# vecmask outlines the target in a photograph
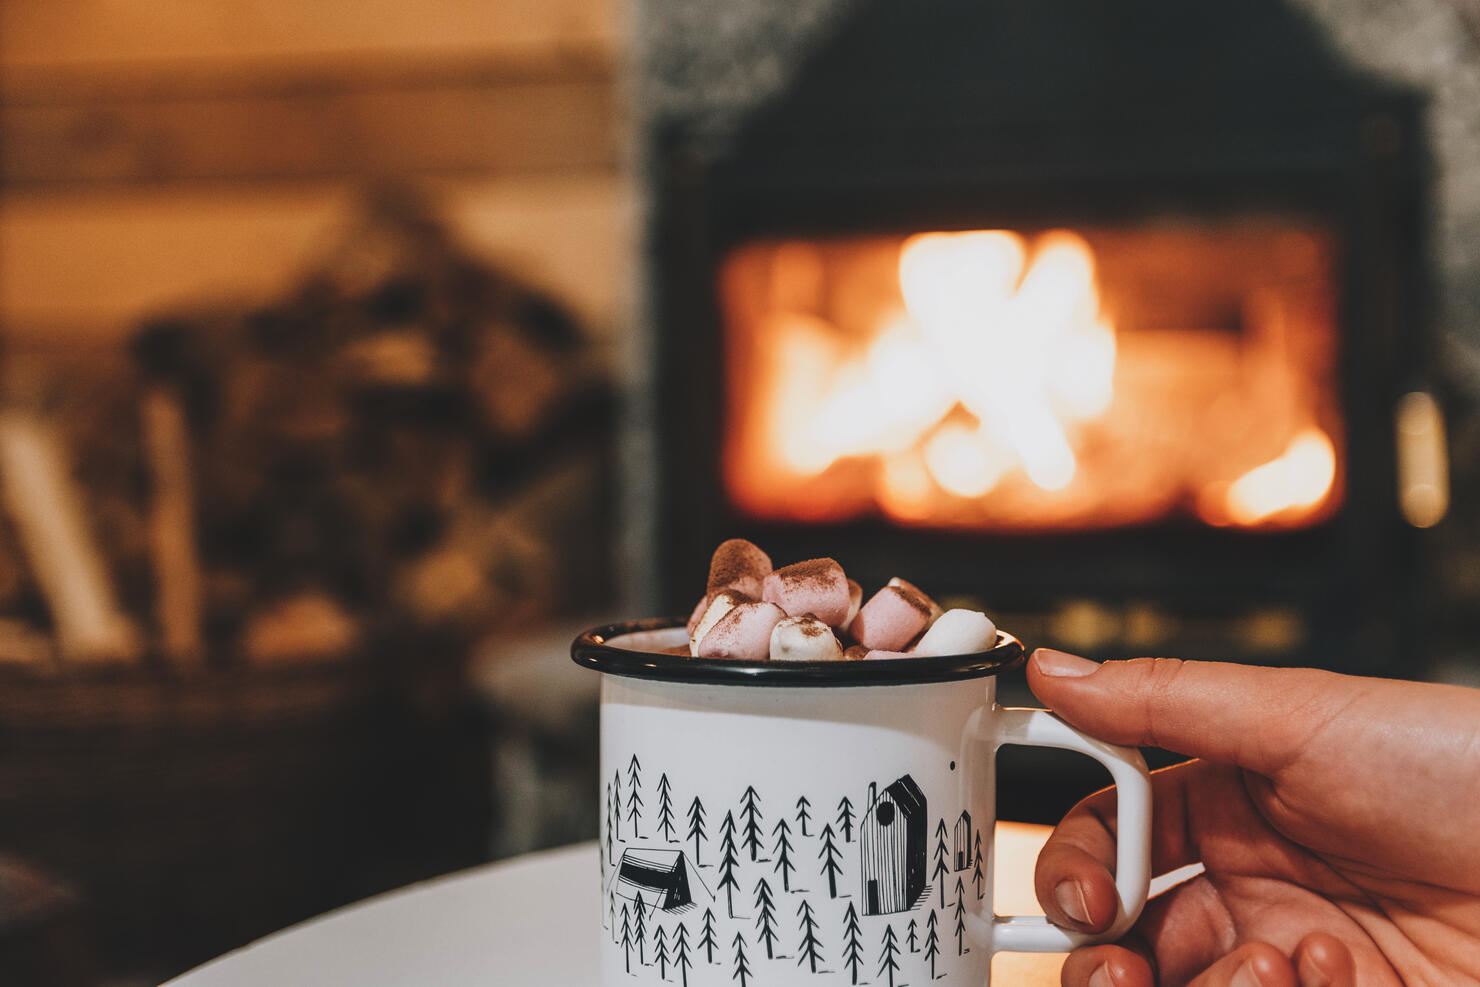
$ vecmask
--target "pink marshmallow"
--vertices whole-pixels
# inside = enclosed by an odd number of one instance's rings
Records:
[[[848,614],[842,626],[846,629],[858,613],[862,602],[862,589],[860,584],[850,578],[847,582],[849,593],[849,609]]]
[[[929,625],[931,618],[930,601],[915,589],[898,586],[887,586],[881,589],[862,606],[849,628],[850,632],[857,641],[871,650],[901,651]]]
[[[729,539],[719,545],[712,556],[707,585],[707,594],[712,598],[716,592],[728,589],[737,591],[753,599],[761,599],[764,580],[772,573],[772,562],[768,555],[752,543],[743,539]]]
[[[765,602],[740,603],[731,609],[712,627],[699,644],[697,654],[698,658],[750,660],[768,660],[771,636],[776,624],[786,616],[781,607]]]
[[[815,559],[794,564],[775,571],[765,577],[762,596],[765,601],[777,604],[790,616],[799,617],[810,613],[831,627],[841,626],[847,619],[850,607],[850,594],[847,578],[841,566],[833,559]]]

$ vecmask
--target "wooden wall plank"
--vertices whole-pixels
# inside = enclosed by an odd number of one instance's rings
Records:
[[[0,211],[0,333],[29,342],[122,338],[143,315],[187,300],[238,297],[262,300],[283,289],[332,237],[354,205],[350,182],[310,182],[254,187],[233,184],[105,191],[86,194],[15,193]],[[571,306],[593,331],[604,338],[615,326],[628,268],[624,257],[630,210],[621,179],[609,174],[577,174],[564,177],[439,179],[428,183],[451,224],[479,254],[547,289]]]
[[[557,51],[572,46],[612,50],[619,44],[619,0],[355,0],[7,0],[0,4],[0,66],[13,66],[199,59],[216,61],[337,52],[499,50],[526,49]]]
[[[196,77],[180,79],[172,91],[170,81],[132,75],[110,80],[107,73],[80,78],[13,81],[0,108],[0,181],[11,187],[84,181],[141,182],[236,179],[259,180],[450,171],[493,173],[615,168],[617,114],[608,67],[587,62],[576,65],[545,65],[510,73],[494,66],[407,70],[390,79],[385,73],[308,74],[264,79],[259,87],[239,79],[222,79],[214,86]]]

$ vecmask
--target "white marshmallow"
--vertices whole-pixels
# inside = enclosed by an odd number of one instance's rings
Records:
[[[772,631],[770,642],[770,655],[772,661],[827,661],[843,659],[843,649],[829,626],[814,616],[786,617],[778,622]]]
[[[691,632],[689,639],[689,649],[691,656],[697,657],[700,643],[708,633],[729,611],[741,602],[749,602],[750,598],[738,593],[727,591],[723,591],[716,594]]]
[[[996,625],[982,612],[962,609],[952,609],[943,613],[925,633],[910,653],[915,656],[934,656],[968,654],[988,650],[996,645],[997,634]]]

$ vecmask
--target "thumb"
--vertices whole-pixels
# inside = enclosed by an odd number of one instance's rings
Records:
[[[1062,652],[1039,648],[1026,666],[1030,688],[1049,708],[1076,727],[1109,742],[1134,746],[1154,746],[1191,756],[1231,764],[1264,774],[1273,774],[1290,764],[1300,753],[1314,725],[1325,721],[1322,710],[1334,711],[1349,701],[1354,690],[1352,678],[1312,669],[1275,669],[1216,662],[1145,658],[1097,663]]]

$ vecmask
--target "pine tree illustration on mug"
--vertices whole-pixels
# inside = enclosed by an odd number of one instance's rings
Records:
[[[612,802],[614,809],[614,825],[617,841],[621,840],[620,828],[621,812],[620,771],[615,771],[611,788]]]
[[[606,787],[605,840],[607,852],[607,865],[614,865],[613,827],[612,808],[612,786],[609,782]]]
[[[972,878],[974,883],[978,900],[982,900],[984,896],[983,886],[984,876],[982,868],[983,860],[981,845],[981,835],[979,829],[975,835],[974,870]]]
[[[707,840],[705,825],[705,811],[700,800],[696,795],[688,810],[689,825],[687,838],[693,840],[696,866],[702,866],[700,856],[700,843]]]
[[[789,876],[794,867],[790,860],[791,845],[788,838],[789,830],[786,820],[782,817],[773,830],[773,835],[779,833],[779,837],[773,850],[776,857],[776,863],[773,870],[782,874],[783,890],[790,892],[789,881]]]
[[[927,923],[927,936],[925,954],[929,961],[932,979],[936,978],[936,959],[939,954],[939,943],[937,929],[937,913],[932,909],[929,915]]]
[[[629,910],[624,902],[622,909],[621,943],[623,947],[626,972],[630,973],[630,955],[632,943]]]
[[[726,890],[727,902],[730,918],[734,918],[733,893],[738,887],[738,882],[735,876],[734,870],[738,863],[734,838],[734,822],[731,813],[727,812],[722,826],[720,876],[719,887]]]
[[[799,947],[800,953],[797,966],[806,961],[812,973],[816,973],[818,964],[824,960],[821,951],[821,944],[816,936],[817,923],[812,913],[811,905],[803,898],[798,910],[801,921],[799,928],[803,931],[803,938]]]
[[[749,851],[752,862],[756,861],[758,851],[762,845],[763,828],[760,822],[761,816],[758,806],[759,797],[753,786],[748,786],[742,796],[741,815],[744,822],[742,843]]]
[[[638,829],[641,810],[643,804],[640,794],[640,763],[634,753],[629,765],[629,788],[628,797],[629,819],[632,825],[632,839],[642,839]]]
[[[687,987],[687,973],[691,963],[688,956],[689,949],[687,928],[681,920],[677,926],[674,936],[674,964],[681,974],[682,987]]]
[[[863,961],[863,949],[860,935],[861,929],[856,911],[851,901],[846,910],[844,933],[845,938],[844,965],[849,968],[852,984],[858,984],[858,973]]]
[[[916,920],[912,918],[909,922],[907,929],[907,942],[910,953],[918,953],[917,938],[917,925]]]
[[[949,873],[947,858],[949,852],[946,845],[946,828],[943,818],[938,823],[937,833],[938,837],[938,844],[935,852],[936,864],[931,876],[939,881],[940,908],[946,907],[944,882]]]
[[[801,834],[804,838],[811,835],[807,832],[807,825],[810,820],[810,803],[804,795],[798,798],[796,805],[796,817],[799,824]]]
[[[954,917],[956,923],[954,931],[957,939],[958,951],[958,957],[968,950],[964,949],[964,939],[965,927],[964,920],[965,908],[963,899],[964,891],[962,879],[958,877],[956,888],[956,897]]]
[[[883,977],[887,973],[889,987],[894,987],[895,982],[894,978],[899,968],[897,960],[898,947],[892,925],[886,925],[881,956],[881,965],[878,975]]]
[[[763,877],[758,881],[755,891],[758,914],[756,923],[760,940],[765,943],[768,960],[774,958],[774,944],[778,937],[774,925],[774,904],[772,900],[770,888]]]
[[[658,789],[659,801],[659,831],[663,833],[666,842],[675,842],[672,835],[675,831],[671,793],[667,774],[663,773],[660,777]]]
[[[840,801],[838,808],[839,812],[838,818],[839,826],[844,835],[845,843],[851,843],[853,839],[852,835],[854,814],[850,800],[845,795]]]
[[[830,898],[837,898],[837,878],[841,871],[841,853],[835,844],[835,839],[831,824],[824,826],[822,833],[823,845],[819,853],[819,859],[823,860],[822,872],[828,880]]]
[[[656,927],[654,939],[655,959],[660,969],[660,979],[666,979],[666,968],[669,961],[665,930],[660,924]]]
[[[732,943],[736,948],[735,961],[735,971],[731,979],[738,979],[742,987],[747,987],[748,978],[752,975],[744,951],[745,943],[741,934],[737,932]]]
[[[715,938],[714,917],[711,909],[706,908],[701,933],[701,938],[698,945],[706,950],[706,961],[711,965],[715,963],[714,956],[714,949],[718,944]]]
[[[644,950],[646,931],[645,923],[646,909],[642,898],[639,893],[635,899],[635,940],[638,948],[640,964],[646,965]]]

